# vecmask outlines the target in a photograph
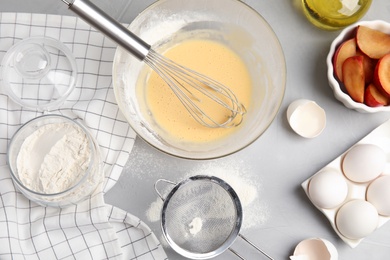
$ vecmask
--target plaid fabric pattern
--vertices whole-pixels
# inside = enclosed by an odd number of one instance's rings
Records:
[[[76,205],[63,209],[42,207],[26,199],[15,187],[10,177],[8,166],[5,166],[8,143],[16,131],[21,125],[43,113],[23,108],[13,102],[0,87],[0,259],[149,259],[166,259],[166,255],[157,239],[147,226],[134,216],[104,203],[104,193],[116,184],[127,161],[135,140],[135,134],[120,112],[113,93],[111,71],[116,45],[78,18],[54,15],[18,13],[0,13],[0,59],[1,61],[8,49],[20,40],[33,36],[44,36],[58,39],[68,47],[75,56],[78,69],[78,74],[75,88],[62,106],[51,113],[64,115],[74,119],[82,120],[88,127],[99,144],[104,163],[105,182],[86,200]]]
[[[78,76],[75,88],[60,109],[51,112],[65,115],[71,118],[82,119],[89,128],[97,140],[104,155],[106,182],[104,189],[106,191],[116,183],[126,162],[134,142],[135,134],[118,109],[111,84],[112,78],[111,68],[116,46],[101,34],[78,18],[54,15],[7,13],[0,13],[0,61],[11,46],[23,39],[34,36],[45,36],[60,40],[71,50],[75,57],[78,70]],[[42,114],[42,113],[25,109],[14,103],[2,90],[0,97],[0,165],[5,164],[7,144],[14,133],[23,123]]]

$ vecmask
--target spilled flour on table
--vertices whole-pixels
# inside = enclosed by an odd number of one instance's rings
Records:
[[[261,195],[262,185],[257,181],[254,180],[259,178],[252,175],[257,173],[255,172],[251,172],[246,166],[244,161],[230,161],[228,162],[223,162],[217,161],[211,162],[207,162],[196,167],[186,174],[181,180],[176,180],[179,182],[194,175],[209,175],[217,177],[228,183],[235,191],[238,195],[242,204],[244,217],[242,226],[242,230],[262,225],[268,220],[269,213],[267,204],[262,199],[262,193]],[[161,220],[161,210],[164,202],[158,197],[155,201],[151,203],[146,213],[147,219],[152,222],[156,222]],[[168,194],[170,187],[162,193]]]

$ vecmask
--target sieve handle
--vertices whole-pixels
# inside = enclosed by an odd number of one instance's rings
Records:
[[[171,185],[175,186],[178,184],[174,182],[169,180],[163,179],[159,179],[155,182],[154,187],[154,188],[157,194],[161,199],[163,201],[165,201],[165,199],[162,195],[160,191],[159,191],[157,186],[160,182],[164,182]]]
[[[252,242],[242,235],[240,234],[237,235],[239,236],[246,242],[254,248],[261,253],[266,257],[271,260],[273,260],[273,258],[266,253]],[[228,249],[239,258],[243,260],[245,260],[246,259],[237,252],[231,248]]]

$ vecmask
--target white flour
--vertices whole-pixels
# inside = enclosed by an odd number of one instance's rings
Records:
[[[55,123],[45,125],[39,128],[26,138],[21,147],[17,160],[17,167],[20,180],[26,187],[37,192],[49,194],[61,192],[71,187],[80,180],[87,169],[89,165],[91,153],[88,138],[79,128],[71,124],[63,123]]]
[[[200,231],[201,231],[203,224],[203,222],[201,218],[197,217],[195,217],[191,222],[189,225],[189,229],[190,233],[194,236]]]

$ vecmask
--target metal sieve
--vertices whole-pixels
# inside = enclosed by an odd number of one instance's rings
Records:
[[[239,235],[245,241],[271,260],[272,258],[239,233],[243,219],[243,213],[241,203],[235,191],[223,180],[213,176],[198,175],[189,178],[177,184],[177,183],[164,179],[157,180],[155,184],[155,189],[159,197],[164,201],[161,213],[161,224],[162,232],[169,245],[178,253],[185,257],[193,259],[208,259],[216,256],[228,249],[241,259],[245,259],[230,247]],[[164,199],[157,187],[159,182],[164,182],[175,186]]]

